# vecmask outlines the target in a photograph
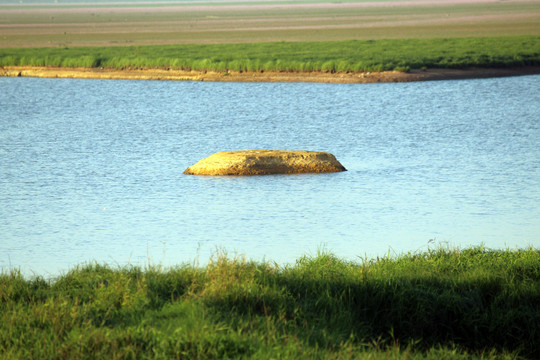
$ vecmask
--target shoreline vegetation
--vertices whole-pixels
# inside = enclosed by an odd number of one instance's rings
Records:
[[[126,266],[117,268],[96,264],[81,265],[52,280],[36,276],[26,279],[17,269],[0,274],[0,351],[3,359],[36,358],[60,359],[67,358],[163,359],[184,358],[210,359],[221,358],[400,359],[538,359],[540,351],[540,249],[492,250],[481,246],[464,249],[442,248],[392,257],[346,261],[324,251],[312,256],[303,256],[293,265],[280,266],[270,262],[255,262],[218,252],[205,267],[196,262],[171,268]]]
[[[540,36],[506,37],[362,40],[315,42],[288,42],[221,44],[197,44],[113,47],[94,47],[0,48],[0,75],[75,78],[173,80],[325,82],[347,83],[415,81],[540,74]]]

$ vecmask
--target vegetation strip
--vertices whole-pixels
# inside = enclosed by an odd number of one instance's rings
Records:
[[[253,262],[218,254],[204,267],[184,265],[168,269],[153,266],[143,269],[131,266],[116,268],[95,264],[80,266],[52,281],[47,281],[38,276],[28,279],[15,270],[0,275],[0,353],[3,359],[36,358],[58,359],[69,358],[163,359],[178,358],[270,358],[469,359],[512,359],[516,358],[537,359],[540,353],[540,250],[532,249],[499,251],[476,247],[463,250],[441,249],[403,255],[396,258],[363,259],[355,263],[342,260],[328,253],[302,257],[295,265],[282,267],[274,264]]]
[[[441,69],[462,69],[471,67],[488,68],[535,66],[540,65],[540,36],[518,36],[514,37],[494,37],[472,38],[386,40],[363,41],[359,40],[327,42],[294,42],[227,44],[197,44],[121,47],[22,48],[0,48],[0,66],[36,66],[76,68],[145,69],[157,68],[190,71],[211,71],[225,73],[230,71],[243,72],[302,72],[355,73],[379,71],[408,71],[412,69],[436,68]]]

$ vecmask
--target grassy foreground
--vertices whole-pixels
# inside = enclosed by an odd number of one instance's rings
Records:
[[[515,37],[489,37],[475,38],[360,40],[324,42],[294,42],[227,44],[198,44],[122,47],[22,48],[8,48],[0,49],[0,66],[38,66],[126,68],[168,68],[203,71],[278,71],[301,72],[315,71],[334,72],[354,72],[395,70],[404,71],[409,69],[432,68],[505,67],[532,65],[540,65],[540,36],[519,36]]]
[[[66,358],[155,359],[278,358],[363,359],[482,359],[540,358],[540,250],[498,251],[478,247],[464,250],[431,250],[423,253],[349,263],[327,253],[299,259],[294,266],[281,267],[267,263],[255,263],[218,254],[207,266],[185,265],[169,269],[128,267],[115,269],[97,264],[78,267],[50,282],[38,277],[26,280],[17,270],[0,275],[0,358],[5,359],[33,358],[62,359]]]

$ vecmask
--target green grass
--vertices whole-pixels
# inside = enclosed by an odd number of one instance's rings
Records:
[[[299,71],[352,72],[417,69],[425,67],[430,68],[502,67],[532,65],[540,65],[540,36],[518,36],[516,37],[502,37],[388,40],[319,42],[289,42],[234,44],[197,44],[121,47],[23,48],[8,48],[0,49],[0,65],[84,67],[131,68],[168,68],[205,71]]]
[[[500,251],[477,247],[463,250],[440,249],[388,258],[347,262],[327,253],[299,259],[295,265],[282,267],[269,263],[256,263],[219,254],[206,266],[184,265],[168,269],[131,267],[117,268],[95,264],[80,266],[49,282],[40,277],[25,278],[16,270],[0,275],[0,354],[2,359],[40,358],[182,359],[250,358],[389,359],[538,359],[540,351],[540,250]]]

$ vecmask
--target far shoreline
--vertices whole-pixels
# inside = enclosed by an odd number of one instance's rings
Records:
[[[406,72],[394,71],[372,72],[303,72],[272,71],[258,72],[247,72],[229,71],[225,72],[205,71],[192,71],[173,69],[150,68],[144,69],[77,68],[57,67],[17,66],[5,66],[0,68],[0,76],[5,77],[73,78],[84,79],[108,79],[141,80],[199,81],[230,82],[295,82],[318,83],[376,83],[428,81],[507,77],[540,74],[540,66],[532,66],[501,68],[438,69],[416,69]]]

